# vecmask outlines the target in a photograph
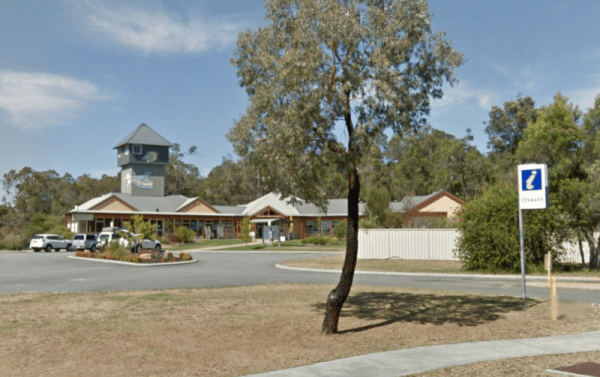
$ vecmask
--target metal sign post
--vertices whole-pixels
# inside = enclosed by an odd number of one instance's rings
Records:
[[[548,185],[547,164],[527,164],[523,165],[518,165],[519,197],[519,219],[520,241],[520,255],[522,282],[523,298],[524,309],[527,307],[526,302],[526,281],[525,277],[526,271],[524,245],[524,235],[523,216],[522,211],[526,209],[545,209],[549,207],[548,196]]]

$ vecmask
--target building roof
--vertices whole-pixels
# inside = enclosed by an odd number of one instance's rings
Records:
[[[297,209],[292,205],[288,203],[289,199],[282,199],[280,194],[273,193],[269,193],[261,197],[244,206],[242,213],[242,215],[251,216],[260,211],[268,207],[270,207],[274,210],[282,214],[287,217],[300,215]]]
[[[395,212],[406,212],[415,207],[428,200],[438,194],[445,190],[439,190],[428,195],[418,196],[406,196],[399,202],[390,202],[390,208]]]
[[[131,133],[115,146],[114,149],[117,149],[122,146],[130,144],[150,145],[155,146],[159,146],[172,147],[173,145],[155,131],[146,125],[147,124],[142,123],[138,128]]]
[[[325,214],[314,203],[308,203],[301,199],[297,199],[294,204],[290,204],[290,198],[282,198],[280,194],[269,193],[245,205],[231,206],[209,206],[218,212],[211,214],[202,213],[202,215],[243,216],[255,216],[265,209],[269,208],[285,217],[347,216],[347,199],[329,199]],[[147,213],[193,214],[189,212],[178,212],[200,198],[189,198],[179,195],[174,195],[162,197],[145,197],[119,193],[110,193],[96,198],[74,208],[71,212],[94,212],[93,208],[114,196],[139,212]],[[422,196],[406,196],[401,202],[390,202],[390,209],[395,212],[408,212],[422,205],[426,205],[428,200],[437,200],[436,196],[446,195],[463,205],[463,201],[442,190]],[[359,215],[365,215],[365,203],[359,203]]]

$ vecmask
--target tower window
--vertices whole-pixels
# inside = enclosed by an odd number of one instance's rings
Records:
[[[142,154],[142,146],[140,145],[133,145],[132,148],[132,152],[135,156],[136,155]]]

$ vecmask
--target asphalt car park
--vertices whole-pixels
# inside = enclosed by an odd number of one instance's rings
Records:
[[[217,252],[196,252],[192,254],[198,263],[146,269],[120,265],[96,263],[68,258],[71,253],[41,253],[22,252],[18,253],[0,253],[0,293],[27,292],[64,292],[142,290],[242,286],[265,284],[306,283],[337,284],[341,274],[310,271],[293,271],[277,268],[277,264],[292,260],[315,257],[322,254],[301,252],[297,253]],[[384,275],[356,273],[353,284],[363,285],[404,287],[505,295],[521,297],[522,293],[519,279],[483,279],[472,277],[440,276]],[[560,300],[588,302],[600,305],[600,297],[597,290],[566,288],[559,291]],[[547,299],[549,294],[547,289],[528,281],[527,294],[530,298]]]

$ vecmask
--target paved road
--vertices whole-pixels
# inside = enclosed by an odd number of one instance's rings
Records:
[[[291,271],[275,268],[275,264],[291,260],[314,257],[321,254],[309,253],[205,252],[193,254],[199,263],[185,265],[145,268],[99,263],[69,259],[75,253],[0,253],[0,293],[25,292],[65,292],[129,290],[237,286],[273,283],[321,283],[335,285],[339,279],[339,274]],[[521,297],[520,280],[484,280],[462,277],[437,277],[385,276],[356,274],[354,284],[421,288],[509,295]],[[558,296],[563,300],[589,302],[600,304],[600,295],[597,290],[561,289]],[[528,297],[544,299],[548,298],[548,288],[532,286],[527,289]]]

